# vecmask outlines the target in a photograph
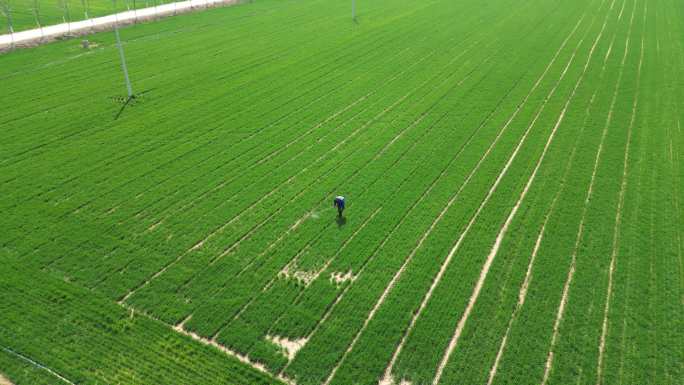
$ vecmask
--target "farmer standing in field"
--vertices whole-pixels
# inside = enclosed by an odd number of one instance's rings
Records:
[[[338,211],[338,217],[342,217],[345,206],[345,198],[342,196],[338,196],[334,198],[334,202],[333,203],[334,207],[337,207]]]

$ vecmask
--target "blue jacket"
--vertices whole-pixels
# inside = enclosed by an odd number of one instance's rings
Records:
[[[345,201],[344,197],[341,196],[337,196],[334,200],[334,206],[340,208],[340,209],[344,209],[345,207]]]

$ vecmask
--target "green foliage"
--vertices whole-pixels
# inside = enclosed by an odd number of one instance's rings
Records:
[[[58,375],[74,383],[149,383],[180,384],[194,383],[211,384],[266,384],[274,381],[212,347],[207,347],[175,332],[170,328],[145,316],[130,313],[99,295],[39,272],[29,272],[16,260],[7,260],[1,269],[3,278],[0,284],[4,295],[1,310],[4,316],[0,322],[0,346],[13,352],[3,350],[0,359],[3,372],[18,383],[65,383]]]
[[[72,40],[0,55],[0,106],[0,174],[0,281],[0,343],[78,383],[165,384],[256,383],[274,381],[216,348],[223,346],[269,372],[306,384],[376,384],[386,372],[417,384],[431,384],[439,370],[443,384],[540,384],[601,383],[675,384],[683,377],[682,322],[682,149],[684,41],[684,5],[672,0],[492,1],[445,1],[371,0],[357,3],[358,23],[350,21],[349,3],[329,0],[265,0],[132,26],[121,31],[134,89],[143,96],[120,112],[125,89],[111,32],[88,37],[98,45],[86,51]],[[14,357],[0,355],[0,371],[19,383],[55,380]],[[349,200],[344,219],[338,219],[331,199],[340,193]]]

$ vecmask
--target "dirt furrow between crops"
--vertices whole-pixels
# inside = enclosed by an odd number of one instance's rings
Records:
[[[313,126],[303,134],[298,135],[286,146],[281,146],[272,151],[249,165],[239,173],[213,187],[186,203],[175,209],[168,208],[164,210],[163,216],[150,226],[149,230],[153,230],[163,223],[165,220],[174,215],[188,210],[200,202],[209,195],[221,189],[232,182],[247,171],[249,171],[280,153],[292,144],[297,142],[307,134],[343,113],[368,97],[373,93],[365,95],[329,116],[322,121]],[[238,144],[252,138],[260,132],[274,126],[286,117],[296,112],[303,110],[317,103],[322,99],[339,90],[340,89],[334,89],[306,104],[288,113],[276,120],[255,131],[246,137],[239,140]],[[230,162],[244,155],[248,151],[245,151],[230,159]],[[234,194],[229,200],[222,203],[224,205],[233,200],[235,196]],[[286,161],[289,162],[297,158],[297,156]],[[240,191],[244,190],[249,185],[245,185]],[[398,56],[404,51],[402,51],[393,56]]]
[[[593,188],[596,174],[603,150],[604,141],[611,122],[620,84],[629,50],[629,44],[636,7],[636,0],[633,9],[627,39],[626,37],[625,50],[621,63],[620,70],[614,91],[610,109],[608,115],[594,163],[591,179],[585,200],[585,202],[571,259],[571,265],[567,275],[553,327],[553,332],[548,353],[541,385],[545,385],[549,378],[551,369],[553,365],[554,353],[554,349],[558,339],[560,324],[563,319],[565,307],[568,300],[569,290],[573,280],[576,267],[576,260],[578,251],[584,231],[584,224],[588,208],[593,192]]]
[[[418,309],[414,314],[399,344],[395,350],[391,359],[380,382],[382,384],[390,384],[394,383],[394,379],[392,375],[393,368],[398,358],[409,335],[430,299],[435,289],[443,276],[453,257],[479,216],[481,212],[493,194],[514,160],[532,128],[535,124],[550,97],[554,94],[557,87],[566,74],[569,67],[573,60],[577,50],[576,48],[565,68],[558,81],[539,109],[536,116],[528,126],[525,132],[486,196],[463,231],[445,259],[440,268],[428,291],[422,301]],[[583,15],[568,36],[561,45],[533,88],[528,95],[528,98],[536,88],[551,67],[571,36],[573,36],[585,16]],[[526,102],[527,96],[523,102],[504,126],[504,130],[513,120],[518,112]],[[486,157],[495,143],[494,141],[485,154]],[[484,156],[480,161],[484,161]],[[474,172],[469,177],[473,176]]]
[[[409,129],[413,127],[422,122],[425,117],[433,110],[437,103],[434,103],[429,109],[421,114],[412,124],[408,126],[403,130],[389,142],[385,145],[381,151],[379,151],[369,163],[371,163],[379,158],[385,153],[387,149],[397,141]],[[477,128],[462,147],[455,153],[454,158],[458,157],[465,147],[472,139],[473,135],[481,129],[484,123]],[[393,165],[405,157],[420,141],[416,141],[408,150],[403,153],[400,158],[395,161]],[[459,87],[461,85],[470,77],[475,70],[469,72],[467,76],[457,83],[453,88]],[[428,131],[432,129],[436,125],[445,118],[448,113],[445,113],[433,124],[429,127]],[[331,260],[330,258],[326,263],[324,270],[342,250],[340,249]],[[447,82],[450,78],[446,78],[440,86]],[[388,238],[388,236],[383,239],[382,245],[384,244]],[[442,172],[437,180],[444,175],[444,170]],[[362,272],[360,271],[353,277],[355,278]],[[492,57],[488,57],[483,63],[488,61]],[[304,294],[303,290],[297,298]],[[401,183],[405,183],[410,176]],[[385,206],[382,204],[378,210]],[[343,248],[349,241],[349,240],[342,246]],[[365,262],[362,266],[362,270],[365,265]],[[491,112],[488,116],[488,119],[491,115]],[[425,193],[420,196],[424,197]],[[449,164],[453,163],[453,159]],[[419,198],[418,202],[422,200]]]
[[[332,119],[336,116],[340,114],[350,108],[357,103],[361,102],[374,92],[378,92],[375,90],[348,106],[343,109],[325,120],[324,122]],[[137,291],[140,287],[139,288],[135,288],[127,293],[123,298],[124,301],[128,299],[133,293]],[[390,79],[390,82],[399,77],[402,74],[399,74]],[[146,286],[150,281],[150,280],[144,281],[141,287]],[[158,271],[153,277],[154,280],[160,275]],[[166,270],[169,266],[166,266],[162,269],[161,273]],[[465,52],[455,58],[454,61],[466,53]],[[406,68],[403,73],[404,73],[411,68]],[[314,128],[319,126],[324,123],[320,123]],[[423,57],[421,60],[427,59],[427,57]],[[419,62],[413,64],[419,64],[420,60]]]
[[[625,266],[624,271],[626,275],[624,287],[621,293],[621,297],[626,299],[626,304],[621,307],[622,313],[617,317],[622,320],[619,335],[619,347],[615,347],[615,355],[619,362],[617,365],[617,374],[613,376],[618,378],[618,384],[630,383],[624,380],[625,360],[626,355],[630,353],[627,332],[629,326],[634,326],[631,322],[628,327],[628,314],[630,305],[634,305],[631,299],[634,295],[631,290],[635,289],[631,282],[635,280],[641,283],[643,278],[634,276],[637,270],[635,266],[638,258],[626,258],[624,262]],[[643,178],[649,174],[645,169],[648,165],[647,162],[636,162],[637,169],[633,170],[635,176],[636,174],[635,186],[641,186]],[[646,205],[644,203],[644,194],[639,193],[635,198],[634,206],[631,210],[633,218],[636,218]],[[644,158],[648,150],[647,146],[641,146],[639,158]]]
[[[279,212],[286,205],[279,207],[278,211],[270,216],[260,223],[260,225],[254,228],[220,255],[216,258],[211,261],[210,264],[215,263],[217,259],[222,257],[229,253],[237,247],[242,240],[246,239],[256,231],[262,225],[268,222],[271,217]],[[289,227],[285,234],[281,235],[276,241],[268,245],[266,249],[259,254],[259,256],[263,256],[263,255],[274,247],[276,243],[280,242],[290,232],[295,230],[298,225],[302,221],[308,216],[310,215],[310,211],[295,221],[293,225]],[[381,154],[395,142],[393,139],[392,141],[383,147],[383,149],[372,159],[374,160],[378,159]],[[399,133],[394,139],[403,134],[405,131],[414,126],[426,116],[424,114],[422,117],[413,123],[413,125],[410,125]],[[238,273],[239,276],[250,267],[253,261],[257,259],[258,257],[252,260],[249,264],[241,269]],[[159,272],[152,279],[154,279],[160,275],[171,266],[167,266]],[[134,293],[131,291],[120,301],[124,302]],[[175,263],[179,262],[182,257],[193,249],[189,250],[178,258],[173,262]],[[464,52],[453,59],[450,64],[454,62],[464,54]],[[301,192],[291,200],[291,201],[296,199],[303,194],[304,190]],[[423,60],[427,59],[428,56],[424,56],[419,62]],[[222,327],[215,333],[215,337],[216,336],[223,327]],[[192,279],[182,285],[186,286]],[[322,198],[318,203],[320,204],[325,198]],[[143,286],[149,284],[148,280]],[[409,70],[409,68],[407,68],[405,72]],[[361,170],[357,170],[356,174]],[[140,290],[139,288],[134,291]],[[368,162],[364,167],[368,165]],[[407,97],[408,94],[404,96]],[[461,80],[464,81],[465,79]]]
[[[268,220],[281,211],[290,203],[294,201],[300,197],[306,192],[306,188],[299,192],[295,197],[291,198],[286,204],[282,205],[273,213],[241,238],[241,239],[234,243],[227,249],[216,257],[210,261],[210,266],[214,264],[220,259],[234,250],[243,240],[247,239],[262,226],[268,222]],[[357,134],[364,128],[368,127],[375,119],[377,119],[389,110],[387,110],[372,119],[364,125],[360,127],[345,138],[342,142],[338,142],[337,147],[341,143],[347,140],[351,137]],[[435,52],[425,56],[408,68],[407,68],[401,73],[392,78],[390,81],[392,81],[397,78],[401,75],[409,71],[411,67],[412,67],[427,59],[431,55]],[[271,195],[276,189],[288,183],[295,177],[307,171],[310,166],[308,166],[298,171],[298,173],[291,177],[287,182],[283,183],[270,192]],[[315,160],[313,164],[317,163],[326,156],[334,151],[336,149],[332,149],[327,151],[316,160]],[[260,199],[260,200],[253,204],[242,212],[241,211],[240,215],[245,212],[253,208],[261,201],[264,199]],[[316,181],[324,177],[330,173],[328,172],[318,177],[318,179],[309,185],[307,188],[315,184]],[[358,102],[365,100],[368,96],[378,91],[376,90],[359,99]],[[347,122],[352,120],[352,119],[357,116],[362,112],[360,112],[347,120]],[[203,241],[205,241],[212,236],[211,234]],[[305,151],[312,147],[314,145],[310,145]],[[220,233],[220,228],[219,230],[214,233]],[[324,123],[319,123],[318,127],[323,124]],[[347,108],[351,108],[351,105],[347,107]],[[231,224],[233,221],[231,219]],[[397,104],[396,104],[391,107],[393,107]],[[225,228],[225,225],[222,227]],[[205,242],[201,242],[202,244]]]
[[[559,189],[554,198],[550,208],[546,214],[545,218],[535,243],[524,279],[519,290],[518,297],[518,301],[512,313],[498,350],[497,355],[490,369],[487,385],[491,385],[497,373],[499,364],[507,345],[507,341],[511,330],[525,302],[529,286],[532,280],[532,272],[537,255],[545,234],[547,224],[551,216],[554,211],[559,198],[563,190]],[[596,98],[597,91],[594,91],[591,98],[585,113],[585,118],[581,128],[583,133],[590,116],[590,112]],[[610,55],[611,48],[615,39],[615,33],[604,59],[604,65],[601,71],[600,78],[602,80],[605,72],[605,63]],[[577,147],[574,147],[570,156],[569,164],[566,170],[566,176],[572,166],[576,153]],[[566,177],[562,179],[565,181]]]
[[[382,205],[374,210],[369,217],[367,217],[361,225],[352,233],[350,237],[346,239],[340,247],[335,253],[332,257],[328,258],[321,268],[316,271],[311,277],[304,282],[306,287],[308,287],[310,283],[318,278],[329,266],[332,262],[346,247],[366,226],[382,209],[384,205]],[[262,291],[268,291],[272,285],[276,280],[278,276],[275,276],[263,289]],[[297,297],[295,301],[304,293],[304,289]]]
[[[498,140],[504,134],[505,126],[499,133],[488,149],[485,155],[480,160],[475,168],[443,209],[427,231],[420,239],[417,246],[412,251],[388,285],[378,301],[372,309],[359,332],[357,333],[341,359],[332,371],[324,384],[329,384],[342,363],[348,354],[352,349],[374,315],[382,304],[389,293],[411,260],[427,237],[444,215],[448,209],[456,200],[462,190],[463,190]],[[440,174],[407,212],[406,215],[431,192],[441,178],[445,175],[447,167]],[[327,318],[334,307],[342,297],[340,295],[336,300],[330,310],[323,318]],[[466,143],[462,146],[457,155],[461,153],[474,136],[473,134]],[[321,322],[316,327],[310,335],[314,334]],[[397,226],[401,224],[406,216],[404,216]],[[486,123],[484,121],[478,130]],[[385,244],[387,237],[383,242],[381,246]],[[351,285],[344,289],[346,291]],[[451,162],[457,158],[455,156]],[[398,228],[395,227],[392,232]],[[380,251],[379,247],[376,252]]]
[[[613,236],[613,240],[610,265],[608,275],[608,286],[607,286],[605,303],[597,363],[597,385],[601,385],[603,380],[602,375],[606,340],[608,329],[608,316],[610,309],[613,286],[613,275],[620,244],[620,230],[624,205],[624,201],[627,188],[628,160],[629,162],[631,139],[636,117],[636,113],[639,99],[639,91],[644,53],[644,38],[642,35],[640,58],[637,73],[637,79],[635,91],[635,97],[632,108],[632,113],[628,130],[627,143],[623,163],[622,178],[616,215]]]
[[[298,135],[284,146],[279,147],[265,156],[259,159],[254,163],[250,164],[244,171],[248,171],[278,155],[291,146],[307,136],[314,131],[378,92],[382,87],[373,90],[357,99],[351,103],[327,117],[313,126],[303,133]],[[228,180],[222,182],[218,185],[202,194],[179,208],[166,215],[152,225],[155,228],[169,217],[177,213],[185,211],[194,206],[208,195],[217,191],[226,186],[240,175],[238,175]],[[383,87],[393,82],[399,77],[409,71],[413,67],[429,57],[423,57],[420,61],[415,63],[408,67],[403,71],[395,75],[383,83]],[[328,94],[326,94],[306,105],[305,107],[313,105]],[[366,109],[364,109],[345,122],[348,122]],[[273,126],[275,122],[265,127],[264,129]],[[402,51],[393,56],[398,56]],[[335,91],[334,89],[329,94]],[[240,141],[247,140],[248,138]]]
[[[518,296],[518,300],[509,320],[507,327],[501,342],[495,359],[490,370],[487,385],[491,385],[496,376],[499,364],[507,345],[507,341],[514,322],[515,322],[526,300],[527,293],[533,277],[532,273],[540,247],[546,233],[546,227],[555,209],[563,189],[558,189],[554,197],[549,209],[546,213],[534,245],[524,278],[519,290]],[[577,146],[574,146],[570,156],[569,161],[562,179],[562,183],[565,183],[568,174],[573,165],[577,150]],[[596,96],[595,91],[587,108],[581,134],[586,126],[587,121],[590,115],[590,111]]]
[[[218,343],[214,340],[203,337],[193,332],[187,331],[180,325],[171,327],[177,332],[190,337],[194,340],[198,341],[205,345],[213,346],[229,356],[236,358],[240,361],[257,370],[275,377],[275,376],[266,369],[264,365],[253,361],[247,356],[234,351]],[[281,379],[288,383],[292,383],[294,382],[284,379]]]
[[[205,243],[216,235],[222,232],[229,226],[239,220],[242,216],[274,194],[279,191],[279,187],[290,184],[297,174],[291,176],[278,186],[267,193],[263,195],[256,201],[225,223],[211,232],[201,240],[191,247],[186,252],[191,252],[201,248]]]
[[[186,256],[201,246],[201,244],[196,244],[196,245],[187,250],[169,263],[165,265],[159,270],[137,287],[128,292],[119,302],[126,302],[130,297],[141,289],[145,287],[164,273],[170,268],[182,260]],[[213,265],[217,260],[228,254],[238,247],[243,241],[247,239],[257,231],[264,225],[274,216],[284,209],[287,205],[281,205],[276,211],[271,213],[268,217],[250,229],[220,254],[209,262],[209,265]],[[307,187],[311,187],[312,183],[300,191],[290,202],[303,195]]]
[[[336,112],[304,133],[299,135],[294,139],[289,142],[286,146],[282,146],[257,161],[257,164],[262,163],[267,160],[278,154],[306,135],[339,115],[360,102],[366,99],[373,94],[379,92],[380,87],[363,96],[341,110]],[[188,206],[192,206],[205,195],[221,188],[231,181],[224,181],[221,184],[206,192],[201,196],[195,199],[191,202],[178,209],[174,210],[174,212],[184,211]],[[273,126],[285,117],[292,114],[292,111],[277,120],[257,130],[246,137],[241,139],[240,142],[250,139],[265,129]],[[301,107],[298,107],[295,111],[301,110],[317,103],[321,99],[334,92],[338,92],[340,88],[336,88]],[[390,83],[398,76],[408,71],[411,68],[407,68],[401,73],[386,81],[382,85],[383,87]],[[408,46],[407,48],[396,52],[391,58],[396,57],[409,50]],[[353,84],[353,79],[351,79],[344,85]],[[333,79],[343,76],[343,73],[334,77]],[[251,168],[256,165],[253,164],[249,166]],[[418,64],[414,63],[412,66]],[[367,57],[372,58],[372,56]]]
[[[296,220],[294,222],[290,227],[273,242],[268,245],[264,250],[247,265],[240,270],[237,275],[242,275],[252,264],[256,260],[264,255],[281,241],[290,233],[295,230],[304,220],[317,214],[318,212],[314,209],[306,213]],[[408,129],[418,124],[423,118],[417,120],[399,133],[395,139],[399,136],[403,135]],[[384,147],[371,161],[378,159],[381,154],[394,142],[394,140]],[[391,169],[398,160],[403,158],[407,152],[404,152],[401,157],[390,166]],[[326,198],[322,198],[317,204],[321,204]],[[367,187],[362,194],[368,189]],[[357,170],[356,174],[361,170]]]
[[[1,373],[0,374],[0,385],[14,385],[10,380]]]
[[[228,356],[237,360],[260,372],[264,373],[289,385],[297,385],[294,381],[283,376],[272,373],[262,364],[252,360],[247,356],[234,351],[214,341],[201,336],[193,332],[188,331],[184,329],[185,323],[190,320],[191,316],[184,318],[180,323],[173,325],[167,323],[145,312],[139,311],[124,303],[119,303],[120,306],[130,312],[132,317],[137,314],[137,315],[142,316],[166,326],[173,331],[186,336],[204,345],[210,346],[217,349]]]
[[[479,169],[505,131],[523,107],[530,96],[540,83],[559,54],[562,47],[556,53],[550,63],[529,92],[499,132],[497,136],[480,159],[463,183],[440,213],[438,215],[427,230],[421,237],[416,246],[407,257],[402,265],[385,289],[369,314],[361,328],[357,333],[340,360],[334,368],[324,383],[327,385],[332,379],[346,357],[353,348],[363,332],[370,322],[403,273],[410,262],[437,224],[443,217],[456,200],[462,191]],[[567,41],[577,28],[581,22],[581,18],[566,41]],[[433,184],[429,190],[435,185]]]
[[[189,251],[199,248],[209,239],[222,231],[246,212],[255,207],[266,198],[276,192],[281,187],[290,183],[297,176],[307,171],[312,164],[317,164],[323,158],[335,150],[334,148],[321,155],[318,159],[308,166],[301,169],[287,180],[276,187],[264,196],[234,217],[228,222],[211,233],[192,248]],[[304,137],[314,130],[358,103],[366,99],[377,91],[377,89],[364,96],[337,113],[318,124],[304,134],[298,138]],[[407,72],[414,66],[429,58],[433,53],[424,57],[388,81],[390,82]],[[373,121],[369,121],[366,125],[361,127],[345,139],[346,140],[367,126]],[[300,140],[298,139],[288,143],[275,152],[278,152]],[[305,149],[300,152],[300,154],[305,152],[315,145],[311,144]],[[348,122],[361,113],[361,111],[346,121]],[[256,165],[249,166],[246,171]],[[336,145],[339,146],[341,142]],[[212,261],[212,264],[216,261]]]
[[[405,128],[388,143],[369,161],[351,175],[353,177],[360,173],[367,166],[377,159],[397,140],[409,129],[420,123],[435,106],[436,104],[432,106],[410,125]],[[290,232],[298,226],[305,218],[312,213],[308,212],[298,219],[293,224],[286,233]],[[474,70],[470,72],[454,86],[454,88],[459,86],[473,74]],[[250,267],[258,258],[253,258],[251,262],[239,271],[238,275],[240,275]],[[452,64],[467,52],[462,52],[462,53],[453,58],[445,68]],[[272,244],[259,255],[261,256],[274,246]],[[443,84],[447,82],[451,77],[447,77],[442,83]],[[316,204],[320,204],[327,198],[323,198]],[[285,237],[284,236],[280,236],[276,242],[278,242]],[[428,80],[418,87],[419,89],[423,85],[427,84]],[[489,60],[491,57],[490,55],[483,63]],[[402,158],[406,155],[406,151],[401,157]],[[394,162],[396,164],[398,160]]]
[[[458,323],[455,331],[444,355],[438,367],[436,375],[433,381],[433,385],[437,385],[441,378],[444,369],[450,357],[457,345],[462,332],[466,324],[478,298],[492,264],[497,255],[503,240],[510,226],[536,177],[550,146],[554,139],[558,129],[563,122],[566,112],[575,96],[576,92],[583,80],[592,58],[596,47],[605,29],[608,20],[608,16],[606,16],[603,26],[592,46],[582,72],[564,106],[557,120],[547,141],[540,157],[522,192],[515,205],[498,234],[496,240],[489,253],[481,271],[464,313]],[[561,77],[564,77],[565,73],[569,68],[579,47],[582,43],[584,39],[582,39],[575,50]],[[436,280],[437,281],[441,280],[441,276]],[[531,123],[534,124],[537,118]],[[547,99],[551,98],[551,93]],[[555,91],[555,87],[551,92]]]
[[[382,206],[376,209],[361,225],[343,244],[331,258],[327,260],[325,264],[317,271],[303,278],[304,283],[306,287],[322,273],[329,265],[332,261],[356,236],[381,210]],[[300,250],[281,271],[267,282],[260,292],[268,291],[277,280],[282,278],[287,279],[291,277],[295,279],[289,269],[310,246],[309,244]],[[238,319],[244,312],[259,297],[255,295],[239,309],[237,313],[224,324],[220,326],[212,337],[214,339],[224,330],[230,326],[230,323]],[[303,289],[297,296],[295,301],[302,296],[305,291]],[[304,338],[300,348],[309,340]]]
[[[149,283],[157,278],[171,267],[177,263],[192,251],[199,247],[214,234],[213,233],[203,239],[185,252],[181,254],[176,258],[156,272],[147,280],[137,287],[128,292],[120,301],[124,302],[136,292],[148,285]],[[257,230],[271,218],[288,205],[281,205],[278,209],[259,224],[245,234],[210,262],[210,266],[213,264],[219,259],[226,255],[236,248],[244,239],[246,239]],[[301,192],[289,201],[291,201],[302,195],[305,190],[304,188]],[[247,210],[254,207],[255,203],[245,210],[243,213]],[[366,99],[363,96],[359,101]],[[298,174],[304,171],[305,170],[300,170]],[[409,71],[408,67],[405,71]],[[350,109],[350,106],[345,107]],[[295,177],[293,176],[289,180]],[[261,198],[258,202],[262,200]]]
[[[378,159],[402,136],[410,129],[418,125],[436,107],[437,103],[435,103],[422,113],[419,117],[401,131],[390,141],[368,162],[362,167],[355,171],[351,177],[356,175],[369,164]],[[390,167],[390,169],[406,156],[420,141],[415,141],[408,149],[404,151],[398,159],[394,161]],[[473,74],[474,69],[458,82],[454,86],[452,89],[460,86]],[[438,123],[446,117],[447,113],[445,113],[425,132],[427,133]],[[309,215],[309,212],[295,222],[295,224],[289,228],[288,232],[290,231],[307,216]],[[302,250],[287,263],[284,268],[286,268],[304,251]],[[450,80],[451,76],[444,79],[440,85],[441,86]],[[252,264],[250,263],[237,274],[240,275]],[[450,61],[450,64],[454,63],[457,59],[463,55],[463,53]],[[240,313],[256,298],[253,298],[248,304],[243,307],[239,313]],[[365,194],[370,187],[369,184],[363,191],[361,195]],[[455,159],[462,151],[463,146],[454,156]],[[276,275],[271,281],[272,284],[277,277]],[[490,59],[490,55],[483,63]],[[268,249],[263,252],[259,255],[263,255]],[[225,327],[228,324],[221,326],[221,329]],[[481,126],[475,131],[479,131],[482,126]],[[233,320],[237,318],[237,316],[233,318]],[[322,203],[322,200],[317,203]],[[445,174],[443,171],[441,175]],[[423,100],[424,96],[420,99]],[[468,142],[473,138],[471,137]],[[332,260],[328,261],[332,263]],[[217,331],[216,335],[218,335]],[[307,342],[308,338],[306,338]]]
[[[568,295],[570,286],[573,280],[576,267],[576,256],[573,255],[570,268],[567,275],[564,285],[559,306],[553,328],[553,333],[551,343],[551,348],[548,353],[545,368],[544,375],[542,381],[542,385],[547,383],[553,363],[554,354],[553,347],[555,346],[558,336],[559,327],[563,316],[565,307],[567,303]]]
[[[307,287],[325,271],[330,264],[342,251],[375,216],[382,210],[383,206],[379,206],[368,218],[366,218],[359,228],[355,230],[351,236],[344,241],[342,245],[333,256],[326,261],[322,267],[310,275],[307,275],[303,280],[304,286]],[[290,272],[290,268],[296,271],[296,267],[292,266],[297,260],[298,256],[302,254],[298,253],[281,271],[269,280],[260,292],[267,292],[278,279],[288,279],[290,278],[297,279],[292,276],[294,272]],[[259,297],[255,295],[244,305],[240,309],[230,320],[215,333],[214,338],[221,332],[227,328],[229,328],[230,323],[238,319],[244,312]],[[295,300],[296,301],[305,293],[305,289],[300,291]],[[303,254],[306,247],[302,251]]]
[[[412,212],[429,194],[437,183],[440,177],[438,177],[421,195],[404,213],[400,219],[363,263],[353,278],[357,278],[363,274],[370,261],[373,260],[395,233],[397,229],[401,227]],[[456,153],[452,162],[457,158],[472,141],[476,135],[490,120],[494,113],[499,110],[503,101],[515,87],[519,82],[520,78],[515,84],[500,100],[496,106],[473,132],[468,139]],[[337,296],[334,301],[311,331],[305,338],[307,341],[311,339],[330,316],[336,307],[345,295],[352,286],[351,284],[346,286]],[[289,361],[280,372],[285,372],[290,363]],[[443,171],[440,176],[444,175]]]
[[[512,314],[501,342],[494,362],[490,370],[487,385],[491,385],[496,376],[499,364],[505,350],[507,342],[512,326],[516,319],[525,302],[528,289],[532,279],[532,271],[540,246],[545,234],[547,224],[555,207],[559,194],[557,194],[551,206],[543,223],[535,243],[522,285],[521,286],[518,295],[518,301]],[[563,190],[558,190],[559,193]]]

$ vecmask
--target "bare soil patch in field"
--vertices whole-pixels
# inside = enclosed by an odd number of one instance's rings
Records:
[[[0,373],[0,385],[14,385],[10,380],[5,377]]]

